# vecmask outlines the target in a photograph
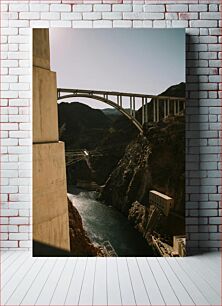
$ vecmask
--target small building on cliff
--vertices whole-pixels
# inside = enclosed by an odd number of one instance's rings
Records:
[[[153,190],[152,189],[149,193],[149,204],[155,206],[161,210],[165,216],[168,216],[171,209],[173,208],[174,204],[174,200],[170,197],[157,191]]]

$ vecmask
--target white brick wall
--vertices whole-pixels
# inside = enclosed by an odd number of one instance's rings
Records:
[[[188,241],[188,246],[191,252],[202,250],[214,250],[221,247],[221,211],[220,207],[221,189],[220,137],[221,119],[221,73],[221,32],[220,28],[221,10],[220,0],[134,0],[102,0],[63,0],[47,1],[29,0],[25,1],[1,1],[1,9],[1,108],[1,216],[0,220],[1,248],[10,249],[21,248],[25,249],[31,247],[31,161],[31,66],[31,27],[84,27],[88,28],[135,27],[185,27],[187,35],[187,125],[186,200],[186,226]]]

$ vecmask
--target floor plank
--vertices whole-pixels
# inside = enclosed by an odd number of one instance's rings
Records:
[[[168,260],[164,257],[163,259],[162,257],[157,259],[163,272],[174,290],[175,294],[181,305],[195,305],[194,300],[193,302],[192,298],[186,290],[186,289],[183,285],[180,280],[180,277],[176,274],[173,271],[171,267],[168,262],[169,258]]]
[[[127,258],[127,263],[131,281],[135,296],[135,298],[137,305],[150,305],[150,302],[145,285],[144,284],[143,278],[141,276],[140,271],[137,264],[135,256],[130,258]]]
[[[4,277],[3,279],[2,277],[2,282],[3,284],[1,292],[1,303],[4,305],[16,289],[19,284],[22,283],[25,276],[30,270],[31,269],[34,264],[35,266],[36,258],[34,261],[32,257],[27,258],[26,256],[24,256],[26,259],[23,265],[20,266],[20,267],[10,280],[10,282],[5,283]]]
[[[51,258],[46,260],[45,259],[45,264],[44,264],[36,277],[31,284],[29,289],[26,294],[23,298],[20,304],[23,305],[35,305],[36,302],[44,286],[45,285],[52,270],[55,265],[56,261],[56,258]]]
[[[16,260],[20,258],[19,257],[23,256],[22,255],[22,252],[16,252],[16,254],[12,256],[11,256],[8,258],[7,259],[3,265],[1,265],[1,272],[2,274],[6,272],[8,268],[15,264],[16,264]]]
[[[7,251],[3,251],[3,253],[1,250],[0,255],[0,262],[3,263],[6,259],[7,261],[7,257],[8,258],[14,254],[14,252]]]
[[[194,257],[187,257],[186,260],[187,264],[188,264],[197,272],[195,273],[199,273],[202,278],[213,288],[214,288],[219,295],[221,294],[221,269],[219,264],[218,268],[217,273],[213,272],[210,264],[206,265],[205,264],[203,269],[203,262],[197,258],[193,256]]]
[[[30,286],[35,278],[41,270],[46,263],[46,261],[47,260],[38,258],[38,260],[32,265],[31,269],[28,270],[27,274],[25,274],[22,280],[18,285],[11,295],[6,303],[6,305],[20,305],[21,302],[23,298],[26,294],[29,289]]]
[[[187,275],[178,263],[176,259],[174,258],[170,258],[168,261],[169,264],[176,275],[178,275],[178,276],[185,287],[187,291],[196,305],[209,305],[209,303],[200,291],[190,276],[191,275]]]
[[[86,269],[84,277],[80,294],[79,303],[77,304],[82,305],[92,305],[93,303],[93,294],[94,282],[95,274],[96,262],[96,258],[94,257],[90,258],[89,258],[87,262]]]
[[[219,294],[217,294],[217,293],[214,288],[213,288],[201,277],[200,273],[197,273],[193,267],[189,265],[189,263],[183,258],[176,258],[177,262],[179,263],[181,267],[184,271],[186,273],[191,277],[193,282],[195,283],[199,290],[206,299],[207,300],[209,304],[215,305],[219,305],[221,301]]]
[[[156,258],[148,258],[147,261],[152,271],[163,297],[166,304],[171,305],[178,305],[180,304],[178,299],[176,295],[174,290],[163,272]]]
[[[27,256],[24,256],[21,251],[21,255],[16,262],[7,269],[6,273],[2,272],[1,275],[3,281],[1,283],[1,291],[4,285],[5,287],[6,285],[12,278],[17,273],[19,273],[18,270],[21,269],[27,259]]]
[[[108,305],[122,305],[122,301],[121,297],[120,286],[119,277],[117,267],[117,258],[115,257],[111,257],[107,258],[107,295]]]
[[[123,258],[94,258],[32,258],[30,252],[7,252],[2,259],[1,305],[76,305],[158,305],[220,305],[221,299],[220,283],[221,285],[220,272],[221,262],[220,253],[208,254],[182,258]]]
[[[59,282],[59,280],[63,271],[67,258],[57,258],[57,260],[56,264],[53,268],[51,272],[47,281],[41,291],[36,301],[35,305],[50,305],[51,300],[58,282]]]
[[[122,302],[122,305],[136,305],[135,295],[134,294],[131,281],[130,278],[129,272],[126,261],[126,258],[122,257],[117,259],[117,263],[118,271],[120,286]]]
[[[81,291],[82,285],[83,280],[86,268],[87,260],[87,258],[83,258],[81,257],[77,259],[76,267],[70,283],[69,290],[68,290],[64,305],[78,305]]]
[[[68,290],[69,290],[69,288],[72,276],[75,270],[77,259],[78,258],[68,258],[67,262],[66,263],[62,274],[57,284],[57,286],[55,290],[51,300],[50,305],[64,305]]]
[[[148,264],[145,257],[143,257],[137,259],[137,263],[144,281],[144,285],[145,284],[151,305],[165,305],[165,303],[160,290],[158,284],[155,279],[153,273]]]
[[[106,266],[106,258],[104,257],[99,257],[101,258],[96,258],[96,264],[95,275],[93,293],[93,305],[107,305],[107,291]]]

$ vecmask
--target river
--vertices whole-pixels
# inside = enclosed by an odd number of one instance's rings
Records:
[[[88,234],[92,242],[101,244],[105,241],[109,241],[115,250],[118,256],[154,256],[152,248],[147,243],[128,221],[126,217],[122,215],[119,211],[110,206],[105,205],[95,199],[96,193],[92,191],[84,191],[71,186],[69,186],[68,189],[70,199],[79,212],[82,218],[84,228]]]

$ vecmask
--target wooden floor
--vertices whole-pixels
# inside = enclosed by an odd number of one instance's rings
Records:
[[[209,253],[197,256],[182,258],[97,258],[32,258],[29,252],[1,252],[1,305],[202,305],[221,305],[221,270],[220,266],[221,258],[219,253]]]

